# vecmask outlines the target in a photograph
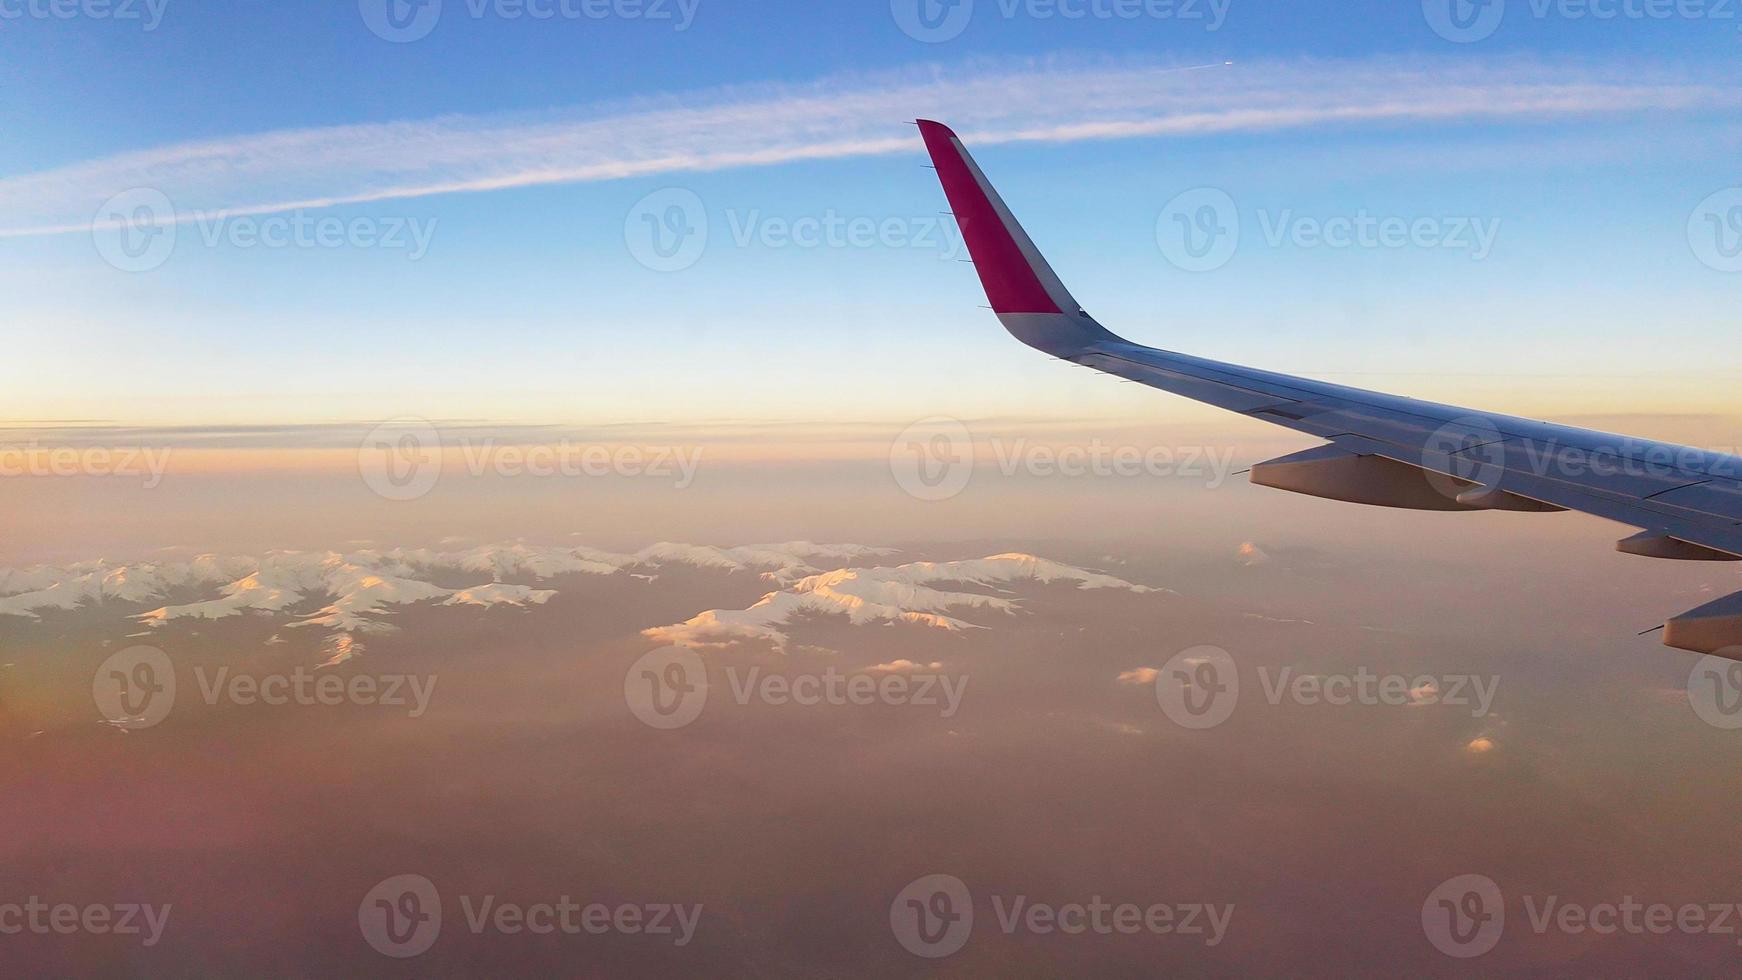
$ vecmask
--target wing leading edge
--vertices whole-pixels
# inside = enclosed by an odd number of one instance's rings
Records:
[[[1324,439],[1325,445],[1253,466],[1252,483],[1364,504],[1432,510],[1580,511],[1640,529],[1615,545],[1623,553],[1679,560],[1742,561],[1742,458],[1688,447],[1412,399],[1240,366],[1139,345],[1109,332],[1077,303],[1025,233],[955,134],[940,122],[917,122],[993,310],[1008,331],[1024,343],[1059,358]],[[1742,660],[1742,592],[1671,618],[1665,623],[1664,644]]]

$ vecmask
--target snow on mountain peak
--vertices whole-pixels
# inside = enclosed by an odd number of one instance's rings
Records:
[[[934,583],[952,583],[989,588],[1026,582],[1074,582],[1082,589],[1115,588],[1140,593],[1157,591],[1110,576],[1026,554],[1007,553],[974,560],[942,562],[916,562],[897,566],[845,567],[804,577],[782,590],[768,593],[749,608],[738,610],[708,610],[683,623],[646,630],[644,634],[666,643],[700,649],[716,648],[740,641],[764,640],[783,650],[788,638],[782,628],[803,612],[846,616],[851,624],[906,622],[949,630],[976,629],[979,625],[945,614],[948,610],[983,609],[1009,614],[1017,609],[1013,600],[977,592],[948,591],[930,587]]]

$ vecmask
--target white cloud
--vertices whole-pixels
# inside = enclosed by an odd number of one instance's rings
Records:
[[[182,221],[392,199],[918,151],[918,137],[900,121],[919,116],[943,117],[975,145],[1021,141],[1068,141],[1264,130],[1329,124],[1431,122],[1465,119],[1532,118],[1735,106],[1735,87],[1645,64],[1592,65],[1469,55],[1459,57],[1258,63],[1197,71],[1153,64],[1024,63],[1019,67],[939,67],[794,84],[730,88],[539,115],[448,116],[432,119],[285,130],[168,145],[0,179],[0,237],[86,231],[99,205],[120,191],[149,186],[168,195]]]
[[[1118,683],[1130,685],[1146,685],[1153,684],[1159,676],[1159,670],[1153,667],[1145,666],[1125,671],[1119,674],[1116,679]]]

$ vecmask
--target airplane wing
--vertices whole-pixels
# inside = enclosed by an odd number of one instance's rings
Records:
[[[952,130],[936,121],[917,121],[988,298],[1001,323],[1015,338],[1052,356],[1324,439],[1324,445],[1255,465],[1249,479],[1261,485],[1355,503],[1441,511],[1578,511],[1641,529],[1615,544],[1624,553],[1664,559],[1742,561],[1742,458],[1694,448],[1411,399],[1230,364],[1134,344],[1110,332],[1081,308],[1035,247]],[[1742,596],[1740,592],[1666,620],[1663,641],[1668,646],[1742,660]]]

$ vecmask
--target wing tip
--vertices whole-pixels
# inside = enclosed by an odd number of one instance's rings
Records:
[[[948,126],[935,120],[920,118],[914,120],[915,124],[920,128],[922,135],[935,135],[948,139],[957,137],[954,131]]]
[[[993,310],[1000,314],[1031,313],[1059,314],[1079,309],[996,194],[994,188],[974,164],[965,145],[949,127],[932,119],[916,119],[932,162]]]

